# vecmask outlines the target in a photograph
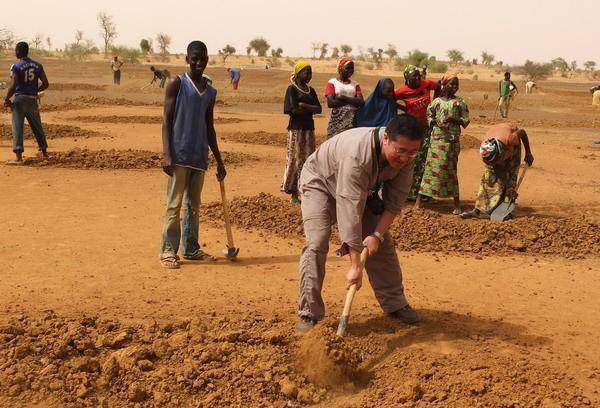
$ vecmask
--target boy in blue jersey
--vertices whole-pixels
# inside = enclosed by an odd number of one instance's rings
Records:
[[[182,244],[182,257],[187,260],[214,261],[214,257],[202,250],[199,241],[199,214],[200,198],[205,174],[208,164],[208,149],[211,150],[217,165],[217,180],[223,180],[227,174],[217,143],[213,113],[217,92],[202,75],[209,60],[206,45],[198,40],[188,44],[186,60],[189,66],[188,72],[178,76],[167,85],[165,98],[162,135],[163,147],[163,171],[169,176],[167,184],[167,207],[163,230],[160,257],[161,266],[174,270],[180,267],[178,252],[180,239]],[[180,221],[180,211],[183,202],[183,219]]]
[[[29,47],[26,42],[20,42],[16,44],[15,53],[18,60],[11,68],[12,83],[8,91],[3,105],[12,109],[13,151],[17,155],[15,159],[8,162],[8,164],[20,165],[24,163],[22,156],[24,150],[23,141],[24,119],[26,118],[36,139],[39,149],[44,157],[47,158],[47,144],[45,134],[42,126],[37,99],[39,93],[48,88],[49,84],[42,65],[28,57]]]

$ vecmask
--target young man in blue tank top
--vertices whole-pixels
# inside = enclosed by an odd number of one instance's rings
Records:
[[[208,63],[208,53],[205,44],[199,41],[193,41],[188,45],[186,60],[189,66],[188,72],[177,76],[166,88],[162,134],[163,148],[163,171],[169,176],[167,184],[167,207],[162,236],[160,259],[161,265],[166,268],[175,269],[180,267],[178,252],[180,239],[182,244],[182,255],[185,260],[214,261],[214,257],[203,251],[199,243],[199,214],[200,198],[205,174],[208,164],[208,149],[210,148],[217,164],[217,180],[223,180],[227,174],[217,143],[213,114],[217,92],[202,75]],[[183,219],[180,221],[180,210],[183,202]]]
[[[39,93],[48,88],[49,84],[42,65],[28,57],[29,47],[26,42],[18,42],[15,48],[15,53],[18,60],[11,68],[12,83],[5,97],[4,105],[12,109],[13,148],[16,158],[6,164],[23,165],[22,155],[24,150],[23,141],[24,121],[26,117],[36,139],[39,149],[43,156],[47,159],[47,146],[46,137],[42,126],[37,99]]]

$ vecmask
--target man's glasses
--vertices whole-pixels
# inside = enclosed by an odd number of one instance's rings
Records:
[[[400,156],[411,158],[416,158],[419,152],[417,151],[408,151],[401,148],[394,148],[394,153]]]

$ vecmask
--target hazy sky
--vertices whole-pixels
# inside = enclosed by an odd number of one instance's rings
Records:
[[[183,52],[191,39],[202,39],[212,54],[228,43],[236,47],[239,53],[244,53],[248,40],[263,35],[273,46],[283,48],[285,56],[312,56],[311,42],[322,41],[334,45],[349,43],[356,51],[358,46],[384,48],[389,43],[394,44],[402,55],[412,48],[419,48],[442,59],[449,48],[463,49],[466,58],[479,58],[481,50],[487,50],[503,61],[512,64],[522,63],[526,59],[545,61],[561,55],[569,61],[575,59],[581,65],[586,60],[600,61],[600,22],[600,0],[503,0],[499,1],[483,0],[429,1],[347,0],[343,2],[327,0],[280,1],[272,0],[182,0],[170,1],[104,0],[94,2],[82,0],[28,0],[24,2],[7,1],[1,8],[0,27],[8,27],[24,39],[30,39],[36,32],[52,37],[55,48],[73,40],[75,30],[80,29],[97,44],[101,44],[95,15],[101,10],[113,15],[119,34],[115,43],[136,46],[142,37],[153,37],[160,31],[170,34],[173,39],[172,52]]]

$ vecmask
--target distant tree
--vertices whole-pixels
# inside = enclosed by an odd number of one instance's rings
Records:
[[[536,63],[530,60],[526,60],[525,64],[517,70],[526,76],[529,80],[533,81],[545,79],[547,77],[552,74],[553,69],[553,65],[550,63]]]
[[[337,47],[333,47],[331,54],[331,58],[338,59],[340,54],[340,49]]]
[[[254,51],[256,52],[258,56],[264,57],[270,47],[270,45],[267,40],[261,37],[257,37],[250,41],[248,48],[250,49],[250,52]]]
[[[250,55],[252,51],[252,47],[248,46],[246,48],[246,52],[247,56],[251,56]]]
[[[113,21],[113,17],[109,15],[104,12],[99,12],[97,15],[97,20],[100,27],[100,35],[104,42],[104,52],[106,58],[107,57],[110,46],[118,34],[116,30],[116,27]]]
[[[366,57],[364,48],[362,46],[358,46],[358,54],[357,59],[360,61],[366,61],[367,58]]]
[[[142,55],[142,51],[137,48],[133,48],[125,46],[112,46],[110,51],[113,56],[119,56],[123,62],[131,63],[138,63]]]
[[[571,61],[570,65],[570,69],[573,71],[577,70],[578,64],[577,66],[577,62],[578,61],[575,60]]]
[[[371,59],[375,64],[378,68],[380,68],[382,63],[384,50],[381,48],[375,50],[373,46],[367,49],[367,51]]]
[[[398,53],[395,46],[392,44],[388,44],[386,50],[384,51],[384,55],[385,54],[388,56],[389,60],[393,60],[398,54]]]
[[[91,40],[87,40],[79,39],[79,42],[75,42],[70,44],[66,44],[63,54],[65,58],[72,60],[79,61],[83,61],[89,58],[93,54],[95,54],[99,52],[98,48],[95,46]]]
[[[319,42],[311,42],[311,47],[313,54],[313,59],[316,58],[316,53],[320,51],[321,47],[321,43]]]
[[[235,47],[234,47],[229,44],[227,44],[227,45],[218,51],[218,52],[221,57],[223,62],[225,62],[228,57],[235,54],[236,50]]]
[[[76,30],[75,35],[75,44],[78,45],[79,45],[82,40],[83,42],[83,38],[84,34],[82,30]]]
[[[554,69],[564,72],[568,70],[569,69],[569,65],[565,59],[561,57],[559,57],[552,60],[551,63]]]
[[[158,48],[162,57],[166,57],[169,53],[169,51],[172,41],[171,37],[167,34],[161,32],[156,35],[156,41],[158,45]]]
[[[343,43],[340,47],[341,53],[342,51],[343,56],[347,57],[351,53],[353,49],[350,45],[344,44]]]
[[[430,58],[429,54],[418,49],[414,49],[408,53],[406,60],[408,64],[414,65],[418,67],[420,67],[428,63],[430,59]]]
[[[143,55],[151,54],[153,50],[152,48],[153,44],[152,39],[147,39],[145,38],[140,41],[140,48],[142,52]]]
[[[485,65],[490,65],[494,62],[495,58],[495,56],[491,54],[486,51],[482,51],[481,56],[482,63]]]
[[[52,49],[52,41],[51,37],[47,36],[49,37],[46,37],[46,44],[47,46],[49,51],[53,50]]]
[[[320,48],[320,52],[319,59],[325,59],[328,52],[328,48],[329,44],[327,43],[322,43]]]
[[[592,71],[594,70],[596,66],[596,63],[597,62],[589,60],[591,61],[586,61],[584,64],[585,69],[588,70]]]
[[[472,64],[474,65],[478,65],[478,60],[477,58],[473,58],[472,60]]]
[[[271,50],[271,54],[273,58],[279,58],[281,57],[283,53],[283,49],[281,48],[276,48],[278,49],[272,48]]]
[[[451,49],[447,51],[447,56],[452,63],[454,64],[458,64],[459,62],[463,62],[464,60],[463,52],[457,49]]]
[[[34,37],[32,38],[31,42],[34,49],[40,49],[43,41],[43,35],[39,33],[36,33]]]

